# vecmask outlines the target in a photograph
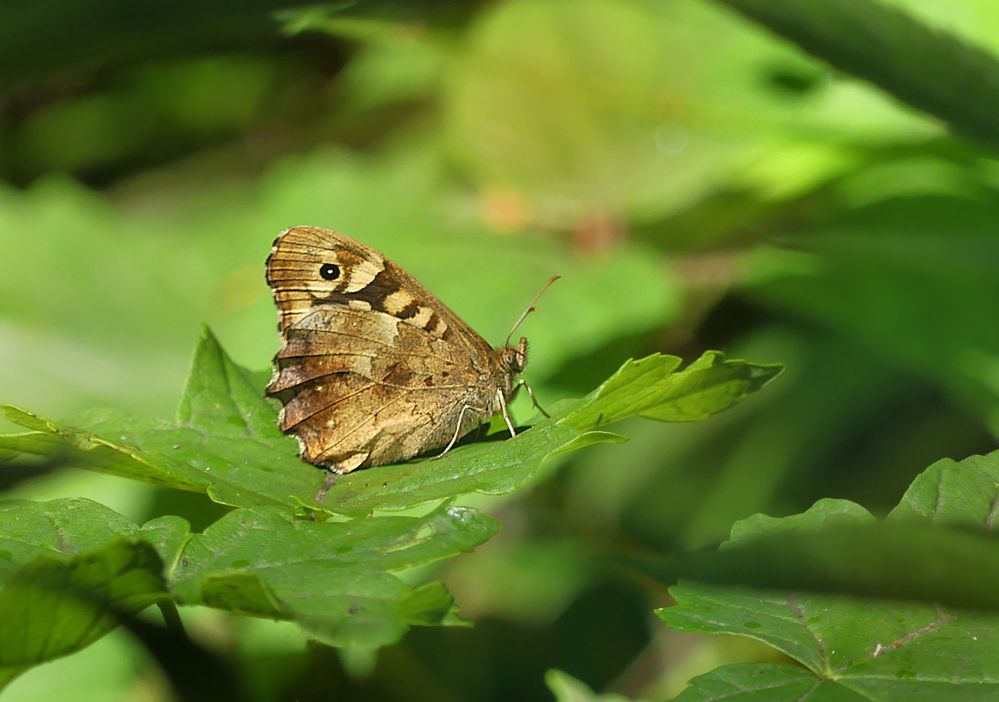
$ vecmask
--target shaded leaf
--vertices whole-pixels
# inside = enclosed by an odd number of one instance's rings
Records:
[[[999,452],[958,463],[941,461],[916,480],[902,505],[885,523],[878,523],[862,508],[846,501],[822,500],[803,514],[781,519],[757,516],[737,524],[730,539],[714,557],[702,553],[675,561],[677,572],[708,581],[787,589],[759,590],[682,582],[669,590],[678,604],[658,612],[673,629],[734,634],[761,640],[804,664],[813,674],[816,686],[830,680],[866,699],[986,700],[999,695],[999,615],[947,609],[934,602],[999,610],[994,584],[999,576],[999,538],[981,528],[982,500],[995,498],[994,481],[983,496],[962,503],[959,471],[974,481],[998,468]],[[926,605],[806,593],[804,589],[919,599],[932,603]],[[940,477],[950,471],[953,483],[939,491]],[[931,524],[927,517],[936,517],[949,525]]]
[[[118,615],[137,612],[158,599],[172,598],[181,604],[203,605],[235,613],[295,622],[311,637],[328,644],[373,647],[392,643],[411,625],[460,624],[450,592],[438,581],[416,586],[404,582],[393,574],[468,551],[495,535],[497,522],[473,509],[443,506],[423,517],[385,517],[347,522],[296,519],[285,507],[257,507],[233,510],[200,534],[190,532],[187,522],[173,515],[153,520],[141,528],[109,509],[86,499],[34,503],[21,501],[0,504],[0,610],[5,626],[0,628],[0,676],[13,677],[23,669],[82,648],[115,627]]]
[[[119,616],[135,613],[166,596],[166,586],[161,574],[162,564],[157,552],[148,544],[136,540],[139,528],[108,508],[86,499],[73,499],[39,503],[16,501],[0,503],[0,632],[0,682],[5,683],[31,666],[80,650],[116,627]]]
[[[948,122],[954,130],[972,138],[995,143],[999,141],[999,80],[999,62],[990,52],[963,42],[952,34],[923,24],[902,10],[874,0],[843,0],[804,3],[787,0],[719,0],[794,42],[810,53],[826,60],[838,68],[874,83],[900,100]]]
[[[635,561],[644,569],[667,583],[681,577],[705,582],[765,588],[779,588],[904,599],[999,612],[999,594],[993,586],[999,576],[999,538],[989,533],[902,520],[879,523],[853,503],[823,499],[804,514],[781,519],[753,517],[736,524],[731,539],[718,551],[709,550],[680,554],[658,561]],[[959,579],[954,579],[954,572],[966,574]],[[852,505],[856,510],[840,508]]]
[[[384,517],[346,522],[323,522],[294,518],[286,508],[255,507],[232,511],[202,533],[186,539],[181,552],[166,573],[171,592],[181,603],[200,604],[257,616],[295,621],[311,636],[330,645],[380,646],[397,640],[408,626],[453,623],[453,599],[440,582],[414,588],[391,574],[469,551],[495,534],[497,526],[493,519],[468,508],[442,507],[425,517]],[[160,529],[155,521],[143,529]]]
[[[797,232],[788,244],[796,250],[764,250],[755,254],[758,274],[749,291],[753,297],[814,323],[820,323],[882,357],[941,386],[959,401],[988,411],[999,405],[999,387],[995,382],[995,359],[999,357],[999,326],[980,323],[992,313],[999,288],[994,262],[999,259],[999,241],[991,229],[999,213],[999,193],[987,188],[977,201],[952,195],[897,197],[843,212]]]

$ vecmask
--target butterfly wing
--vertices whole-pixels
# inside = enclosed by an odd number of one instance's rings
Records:
[[[491,346],[403,270],[372,249],[341,234],[315,227],[295,227],[284,232],[277,240],[267,263],[267,277],[279,309],[279,328],[285,341],[275,359],[275,374],[266,392],[282,400],[281,429],[298,437],[305,460],[335,467],[339,472],[401,460],[447,443],[461,418],[460,436],[493,413],[496,360]]]

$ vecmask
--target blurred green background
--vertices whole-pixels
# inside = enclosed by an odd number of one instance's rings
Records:
[[[999,171],[991,151],[951,136],[943,125],[813,58],[709,0],[500,0],[477,3],[226,3],[33,0],[0,5],[0,400],[65,420],[96,404],[144,416],[172,416],[200,325],[207,321],[236,360],[254,369],[265,369],[279,342],[262,264],[277,233],[294,224],[324,225],[365,241],[404,266],[495,344],[539,287],[554,272],[564,275],[523,328],[533,345],[527,376],[543,400],[586,393],[628,357],[661,351],[692,358],[706,348],[789,367],[782,378],[736,409],[701,425],[628,425],[631,443],[573,454],[529,489],[505,498],[467,498],[502,521],[501,536],[439,571],[474,628],[417,629],[384,651],[336,651],[309,646],[292,627],[195,610],[182,612],[194,638],[235,662],[257,699],[547,700],[544,671],[558,667],[597,689],[656,700],[677,694],[689,678],[726,662],[762,660],[773,653],[751,643],[670,632],[651,613],[669,601],[663,586],[594,566],[587,544],[609,542],[664,550],[717,543],[739,517],[799,512],[820,497],[843,497],[884,513],[920,469],[943,456],[958,458],[994,448],[999,430]],[[160,672],[120,630],[79,654],[35,669],[10,685],[9,700],[170,700]],[[90,496],[138,520],[179,512],[201,528],[221,512],[206,500],[81,471],[10,469],[0,479],[8,497]],[[898,0],[915,18],[999,52],[999,5],[989,0]]]

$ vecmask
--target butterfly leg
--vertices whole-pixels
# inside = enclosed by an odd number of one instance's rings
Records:
[[[336,480],[340,473],[334,469],[325,469],[325,473],[326,473],[323,484],[315,497],[315,501],[318,503],[322,503],[325,499],[329,491],[335,484]]]
[[[509,414],[508,405],[507,407],[506,399],[502,390],[498,388],[496,395],[504,420],[510,432],[511,438],[516,437],[516,432]]]
[[[430,460],[436,460],[441,458],[451,450],[457,441],[459,437],[464,416],[467,411],[471,410],[484,413],[484,410],[467,405],[463,405],[459,413],[454,433],[450,441],[441,453],[431,458]]]
[[[368,452],[362,451],[338,458],[335,462],[325,463],[322,466],[326,472],[323,484],[316,496],[314,501],[323,502],[328,492],[335,484],[338,477],[346,474],[361,466],[368,457]]]
[[[534,407],[546,417],[550,418],[550,414],[538,403],[534,390],[524,379],[520,379],[513,387],[511,394],[511,396],[521,387],[525,388],[531,400]]]

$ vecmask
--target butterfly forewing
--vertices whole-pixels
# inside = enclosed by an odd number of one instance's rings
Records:
[[[461,436],[495,411],[494,399],[502,376],[494,349],[402,269],[372,249],[341,234],[315,227],[294,227],[278,237],[267,263],[267,279],[274,292],[284,344],[275,358],[275,372],[267,392],[282,400],[281,429],[298,437],[304,459],[345,472],[364,465],[377,465],[405,459],[443,445],[457,431]]]

